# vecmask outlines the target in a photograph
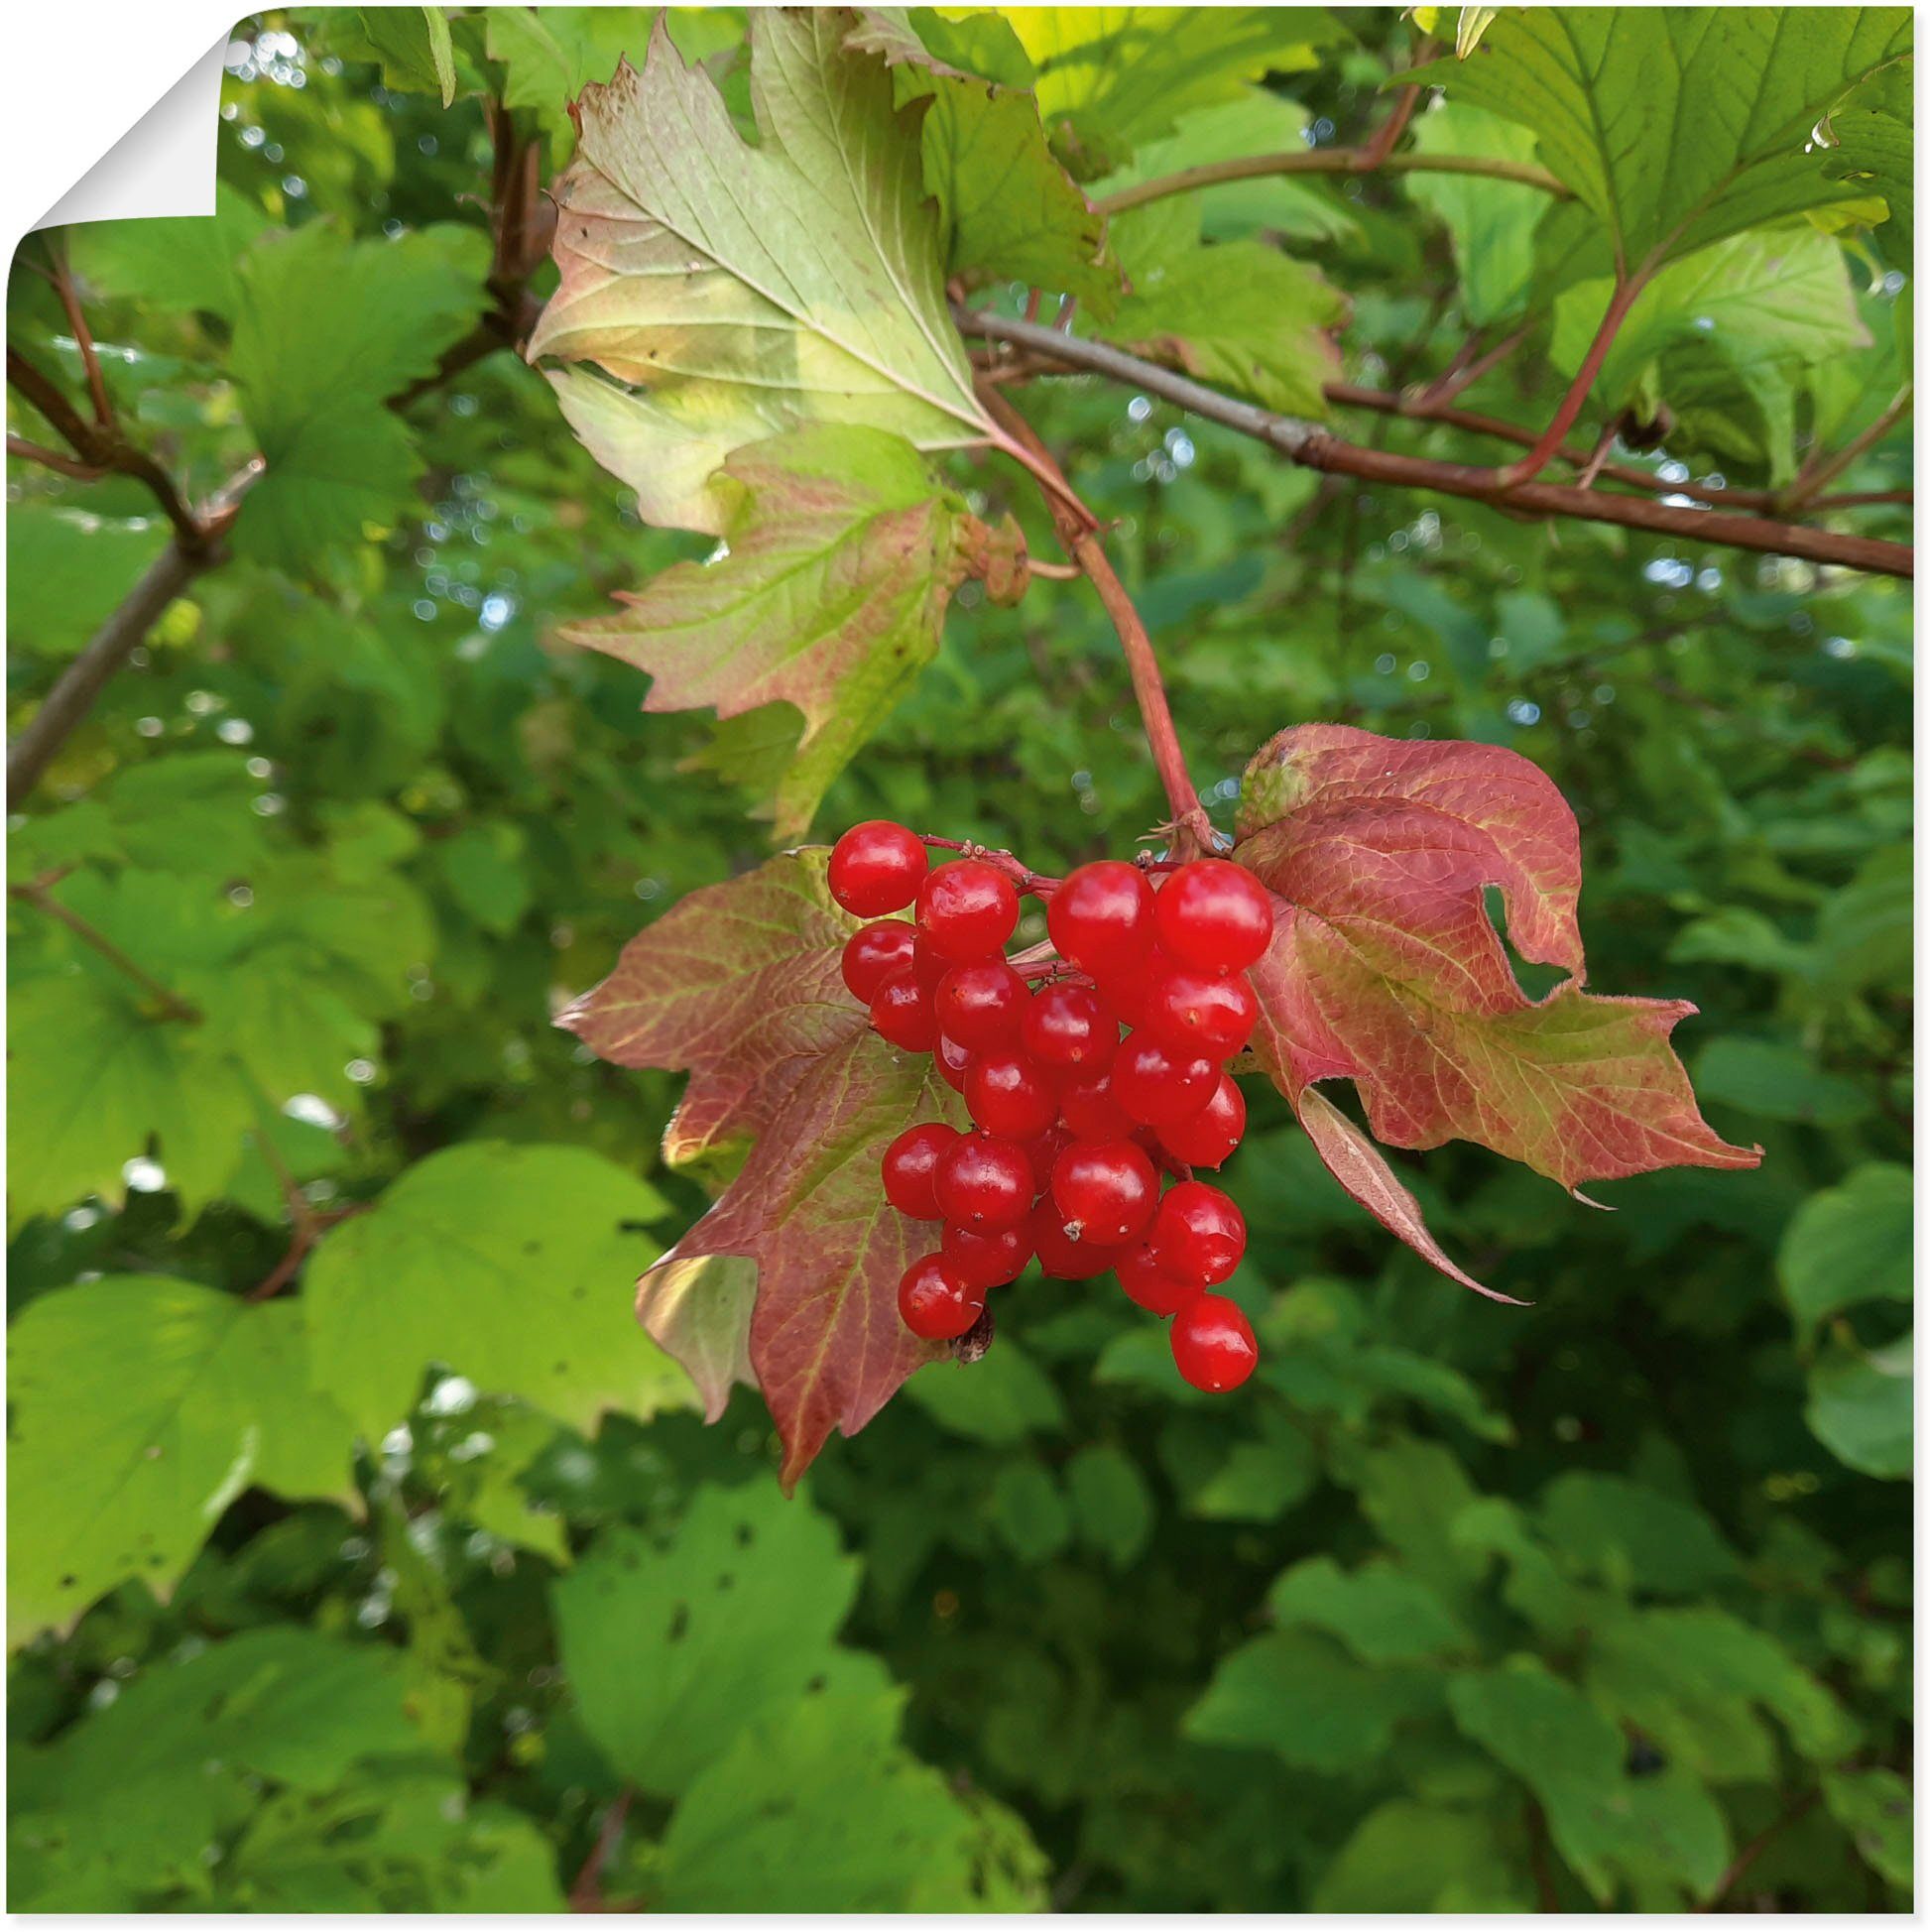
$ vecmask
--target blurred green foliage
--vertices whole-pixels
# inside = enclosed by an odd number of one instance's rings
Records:
[[[1669,1909],[1696,1902],[1892,1909],[1909,1900],[1910,598],[1905,584],[1320,479],[1172,410],[1083,381],[1031,385],[1022,402],[1102,517],[1162,654],[1193,769],[1223,823],[1245,759],[1277,726],[1314,717],[1514,746],[1552,774],[1584,826],[1584,931],[1600,986],[1697,1002],[1678,1038],[1717,1130],[1766,1150],[1755,1173],[1665,1172],[1602,1189],[1604,1215],[1470,1147],[1398,1160],[1444,1243],[1525,1310],[1460,1294],[1346,1201],[1271,1094],[1229,1175],[1254,1229],[1237,1292],[1266,1347],[1257,1383],[1225,1400],[1180,1386],[1158,1331],[1108,1287],[1022,1282],[982,1365],[932,1368],[782,1503],[755,1394],[704,1429],[680,1378],[630,1322],[629,1281],[705,1204],[655,1152],[677,1083],[598,1066],[547,1021],[656,910],[759,858],[775,717],[643,716],[640,674],[554,636],[703,542],[646,530],[513,353],[432,375],[489,304],[490,87],[555,166],[571,138],[555,94],[612,63],[612,16],[504,8],[417,38],[394,10],[263,17],[230,50],[213,221],[112,225],[67,238],[116,411],[198,497],[268,449],[227,560],[172,606],[12,822],[11,1462],[12,1905],[32,1909],[544,1909],[584,1893],[670,1909]],[[1011,847],[1045,869],[1130,846],[1163,809],[1112,638],[1082,586],[1038,582],[1009,611],[964,585],[938,655],[818,810],[818,833],[872,813]],[[1467,332],[1523,300],[1534,271],[1508,200],[1325,180],[1216,190],[1206,235],[1285,234],[1350,298],[1349,376],[1391,387],[1440,373]],[[144,490],[9,465],[9,702],[21,720],[165,541]],[[1353,9],[1278,109],[1351,139],[1406,41],[1395,16]],[[1855,433],[1856,413],[1820,366],[1755,415],[1709,407],[1739,479],[1782,474],[1766,436]],[[73,336],[30,239],[9,283],[9,339],[83,395]],[[1464,400],[1533,424],[1561,386],[1562,319],[1543,307],[1529,346]],[[1877,405],[1904,280],[1855,227],[1824,244],[1855,284]],[[1052,546],[1019,474],[957,460],[954,484]],[[736,14],[675,18],[734,95]],[[1907,422],[1841,479],[1869,491],[1908,481]],[[1400,425],[1401,446],[1465,455],[1455,431]],[[1906,536],[1908,508],[1875,506],[1855,527]],[[1464,297],[1453,248],[1485,264]]]

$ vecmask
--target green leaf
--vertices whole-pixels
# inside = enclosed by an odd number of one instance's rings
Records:
[[[1495,1823],[1478,1812],[1454,1811],[1396,1798],[1381,1805],[1362,1819],[1321,1876],[1310,1898],[1311,1910],[1323,1913],[1389,1912],[1445,1912],[1478,1913],[1531,1910],[1534,1902],[1532,1886],[1498,1839]]]
[[[441,7],[390,6],[356,9],[354,17],[365,45],[365,57],[379,61],[385,85],[405,91],[438,95],[445,108],[454,100],[455,82],[450,32],[445,12]]]
[[[1844,1341],[1833,1345],[1810,1371],[1805,1418],[1816,1437],[1845,1465],[1868,1476],[1893,1480],[1907,1478],[1912,1471],[1913,1413],[1912,1338],[1908,1334],[1884,1347],[1868,1351]]]
[[[1777,1259],[1779,1278],[1800,1330],[1806,1337],[1818,1323],[1846,1309],[1875,1300],[1910,1301],[1913,1294],[1913,1197],[1911,1172],[1894,1163],[1867,1162],[1852,1170],[1839,1185],[1808,1196],[1784,1233]]]
[[[1601,1905],[1615,1897],[1617,1876],[1639,1882],[1661,1879],[1702,1897],[1714,1887],[1729,1860],[1729,1836],[1723,1815],[1700,1784],[1674,1771],[1635,1779],[1624,1771],[1625,1745],[1618,1730],[1571,1687],[1535,1661],[1521,1659],[1505,1668],[1456,1676],[1449,1686],[1449,1702],[1459,1728],[1525,1782],[1542,1802],[1555,1848]]]
[[[1451,97],[1491,110],[1532,130],[1543,161],[1605,228],[1617,275],[1656,268],[1734,233],[1854,197],[1841,176],[1846,156],[1812,146],[1812,129],[1862,81],[1911,49],[1911,15],[1903,8],[1836,8],[1789,14],[1767,9],[1547,7],[1502,10],[1465,60],[1439,60],[1401,78],[1444,86]],[[1720,102],[1710,96],[1708,76],[1722,75]]]
[[[1728,1036],[1711,1043],[1694,1063],[1694,1082],[1704,1101],[1732,1105],[1760,1118],[1827,1127],[1843,1127],[1868,1117],[1873,1107],[1867,1089],[1856,1080],[1822,1071],[1802,1048],[1778,1041]]]
[[[830,1690],[810,1693],[770,1714],[716,1756],[687,1789],[664,1834],[652,1895],[653,1908],[669,1912],[888,1912],[1028,1911],[1042,1909],[1047,1863],[1019,1819],[982,1796],[962,1795],[937,1770],[914,1761],[896,1742],[901,1697],[892,1691]]]
[[[1448,230],[1458,276],[1461,305],[1471,326],[1486,327],[1517,316],[1527,303],[1535,279],[1535,230],[1550,206],[1546,192],[1532,185],[1477,176],[1415,172],[1404,181],[1407,195],[1439,217]],[[1430,157],[1445,155],[1530,163],[1536,158],[1534,136],[1511,122],[1455,97],[1417,116],[1413,123],[1415,151]]]
[[[826,788],[892,711],[937,651],[949,591],[959,571],[959,500],[936,487],[921,456],[901,438],[872,429],[819,424],[737,451],[709,487],[725,511],[725,548],[711,561],[675,563],[626,602],[622,613],[563,626],[562,636],[633,664],[654,679],[644,709],[663,712],[706,706],[728,719],[779,701],[796,707],[804,726],[794,752],[767,776],[775,836],[787,841],[803,835]]]
[[[1061,1551],[1072,1538],[1073,1525],[1066,1500],[1054,1477],[1041,1463],[1026,1457],[1003,1460],[994,1480],[987,1512],[1000,1537],[1025,1565],[1037,1566]]]
[[[1296,1630],[1266,1635],[1245,1644],[1221,1661],[1204,1695],[1187,1714],[1181,1729],[1194,1742],[1268,1750],[1293,1766],[1323,1773],[1362,1769],[1387,1752],[1398,1725],[1438,1710],[1441,1679],[1431,1672],[1406,1669],[1375,1670],[1356,1663],[1329,1637]]]
[[[1154,1501],[1134,1459],[1112,1445],[1092,1444],[1079,1451],[1066,1466],[1065,1480],[1081,1542],[1100,1551],[1115,1569],[1126,1569],[1145,1551],[1151,1537],[1155,1520]]]
[[[570,7],[495,5],[483,15],[488,59],[507,67],[502,99],[508,107],[533,109],[549,141],[552,160],[558,164],[567,159],[575,144],[575,131],[567,109],[589,82],[608,82],[626,58],[634,63],[645,58],[650,22],[644,11],[598,6]]]
[[[1473,1639],[1430,1585],[1387,1562],[1371,1562],[1350,1574],[1328,1556],[1303,1560],[1283,1573],[1268,1591],[1267,1604],[1274,1619],[1283,1626],[1304,1625],[1337,1635],[1362,1662],[1378,1665],[1422,1662],[1442,1653],[1468,1649]]]
[[[762,139],[754,149],[740,139],[709,76],[683,65],[660,21],[644,67],[583,91],[578,159],[555,185],[560,286],[543,312],[528,354],[597,364],[621,389],[572,371],[553,378],[565,414],[598,460],[637,490],[647,522],[719,532],[727,511],[707,481],[735,448],[813,421],[893,431],[925,450],[1002,437],[975,397],[965,353],[946,308],[938,231],[919,212],[924,194],[916,123],[893,108],[893,79],[881,61],[843,47],[849,17],[834,10],[758,12],[752,31],[751,74]]]
[[[238,1297],[164,1276],[111,1276],[37,1298],[11,1327],[9,1628],[15,1641],[47,1626],[64,1626],[113,1586],[136,1576],[165,1599],[234,1497],[251,1484],[290,1497],[349,1495],[347,1421],[310,1371],[303,1307],[290,1300],[253,1307]]]
[[[1123,214],[1113,223],[1113,239],[1131,291],[1097,332],[1108,339],[1208,382],[1252,397],[1268,409],[1303,417],[1325,416],[1324,384],[1340,375],[1339,351],[1329,333],[1346,315],[1346,302],[1314,269],[1260,241],[1199,242],[1200,202],[1193,196],[1174,196]]]
[[[576,1427],[588,1429],[607,1408],[645,1416],[682,1399],[673,1366],[635,1325],[629,1285],[660,1251],[642,1229],[667,1211],[663,1198],[646,1183],[593,1153],[573,1147],[471,1143],[445,1149],[413,1165],[372,1210],[331,1231],[309,1263],[302,1289],[317,1372],[365,1439],[374,1444],[407,1412],[426,1367],[442,1363],[488,1393],[513,1395]]]
[[[226,181],[216,181],[214,214],[82,222],[64,231],[72,268],[89,289],[103,295],[142,302],[164,311],[195,311],[213,314],[232,325],[242,306],[241,260],[271,225],[260,207]],[[19,510],[10,508],[9,526]]]
[[[1019,1344],[1003,1337],[983,1359],[971,1365],[936,1363],[911,1378],[905,1386],[906,1398],[949,1432],[993,1446],[1008,1447],[1023,1441],[1034,1431],[1057,1432],[1066,1427],[1066,1412],[1051,1380]]]
[[[62,659],[76,654],[168,543],[169,528],[161,519],[108,520],[42,502],[9,502],[5,516],[7,564],[7,641],[14,653]]]
[[[1700,1509],[1618,1475],[1572,1471],[1551,1482],[1541,1498],[1540,1514],[1544,1533],[1572,1564],[1623,1589],[1688,1596],[1729,1580],[1737,1573],[1737,1559],[1715,1525]]]
[[[828,1691],[874,1692],[884,1687],[879,1660],[834,1642],[858,1590],[859,1564],[842,1554],[835,1525],[802,1503],[782,1500],[766,1479],[737,1489],[699,1488],[675,1530],[659,1545],[631,1529],[608,1532],[551,1592],[563,1662],[583,1724],[617,1772],[653,1793],[673,1797],[682,1794],[745,1728]]]
[[[1851,1832],[1860,1856],[1889,1883],[1908,1893],[1913,1885],[1913,1801],[1910,1783],[1891,1769],[1871,1768],[1855,1771],[1825,1773],[1823,1785],[1826,1802],[1832,1815]]]

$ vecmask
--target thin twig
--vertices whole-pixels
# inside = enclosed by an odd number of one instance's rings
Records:
[[[1810,504],[1819,492],[1891,429],[1910,409],[1913,399],[1913,384],[1906,381],[1891,402],[1869,426],[1836,454],[1815,461],[1814,466],[1806,465],[1803,473],[1783,496],[1779,507],[1791,511],[1799,510]]]
[[[1562,445],[1592,390],[1596,378],[1625,319],[1646,285],[1647,275],[1643,270],[1618,277],[1603,317],[1573,381],[1558,405],[1551,421],[1525,456],[1503,472],[1510,485],[1531,481]]]
[[[1230,397],[1139,357],[1084,337],[1062,335],[989,312],[954,307],[954,318],[966,335],[1015,343],[1078,370],[1089,371],[1160,396],[1201,417],[1267,443],[1288,459],[1308,468],[1431,490],[1533,516],[1553,515],[1637,529],[1675,538],[1908,578],[1913,576],[1913,550],[1906,544],[1747,516],[1544,483],[1510,485],[1495,470],[1361,448],[1335,436],[1321,424],[1275,414]]]
[[[567,1903],[571,1912],[598,1912],[608,1909],[601,1890],[603,1872],[618,1844],[635,1795],[634,1790],[627,1785],[608,1808],[592,1848],[569,1889]]]
[[[1807,1814],[1820,1800],[1823,1794],[1820,1785],[1806,1792],[1774,1819],[1740,1851],[1718,1880],[1709,1898],[1696,1908],[1706,1913],[1718,1909],[1742,1877],[1776,1837]]]
[[[1524,324],[1478,357],[1458,367],[1452,367],[1440,378],[1420,391],[1415,401],[1431,410],[1442,407],[1479,381],[1514,351],[1528,337],[1532,324]]]
[[[94,481],[109,473],[103,468],[48,448],[12,433],[6,435],[6,451],[11,456],[46,467],[76,480]]]
[[[49,250],[52,261],[53,277],[85,371],[97,425],[104,431],[113,427],[113,412],[96,349],[73,284],[67,258],[66,240],[64,234],[50,239]]]
[[[1550,174],[1531,165],[1488,157],[1436,155],[1414,152],[1387,156],[1375,169],[1366,168],[1366,149],[1316,149],[1303,152],[1278,153],[1203,164],[1122,189],[1095,202],[1098,211],[1110,217],[1151,201],[1231,181],[1305,174],[1352,176],[1373,172],[1391,174],[1418,173],[1456,174],[1503,180],[1533,186],[1561,199],[1570,191]]]
[[[156,978],[97,927],[56,898],[43,881],[10,884],[8,897],[28,904],[66,928],[112,966],[142,988],[160,1007],[159,1019],[197,1025],[202,1017],[198,1009]]]
[[[1616,441],[1617,430],[1613,422],[1602,430],[1594,448],[1576,477],[1576,488],[1586,489],[1592,487]]]

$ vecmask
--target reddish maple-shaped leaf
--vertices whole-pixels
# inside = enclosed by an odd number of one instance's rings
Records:
[[[914,1121],[963,1118],[957,1098],[934,1077],[929,1059],[895,1049],[877,1035],[839,978],[839,949],[856,923],[830,902],[823,849],[786,854],[730,883],[696,892],[627,945],[612,977],[567,1010],[559,1022],[616,1064],[690,1070],[688,1090],[666,1134],[666,1154],[678,1161],[748,1138],[754,1145],[715,1206],[639,1281],[639,1318],[691,1375],[714,1420],[735,1381],[756,1380],[785,1445],[782,1481],[791,1486],[834,1428],[850,1435],[870,1419],[914,1369],[946,1352],[912,1338],[897,1315],[896,1287],[905,1266],[933,1245],[934,1229],[904,1218],[884,1198],[878,1164],[889,1142]]]
[[[1491,746],[1387,740],[1347,726],[1304,726],[1281,733],[1256,757],[1245,778],[1238,856],[1279,897],[1273,944],[1253,975],[1263,1011],[1254,1050],[1300,1114],[1323,1157],[1352,1195],[1439,1268],[1445,1260],[1422,1228],[1411,1197],[1337,1108],[1307,1098],[1315,1081],[1353,1079],[1375,1136],[1388,1145],[1425,1149],[1456,1138],[1476,1141],[1571,1187],[1669,1165],[1753,1166],[1761,1151],[1727,1146],[1704,1123],[1668,1037],[1688,1003],[1598,997],[1582,991],[1583,952],[1575,915],[1580,884],[1579,842],[1572,814],[1547,777],[1515,754]],[[1483,901],[1486,888],[1499,889],[1516,951],[1572,975],[1539,1002],[1522,994]]]

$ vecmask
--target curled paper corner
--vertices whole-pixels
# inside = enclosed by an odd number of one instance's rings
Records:
[[[128,127],[126,132],[30,227],[35,230],[78,222],[187,215],[211,215],[215,210],[216,154],[222,74],[230,37],[225,31],[169,90]]]

